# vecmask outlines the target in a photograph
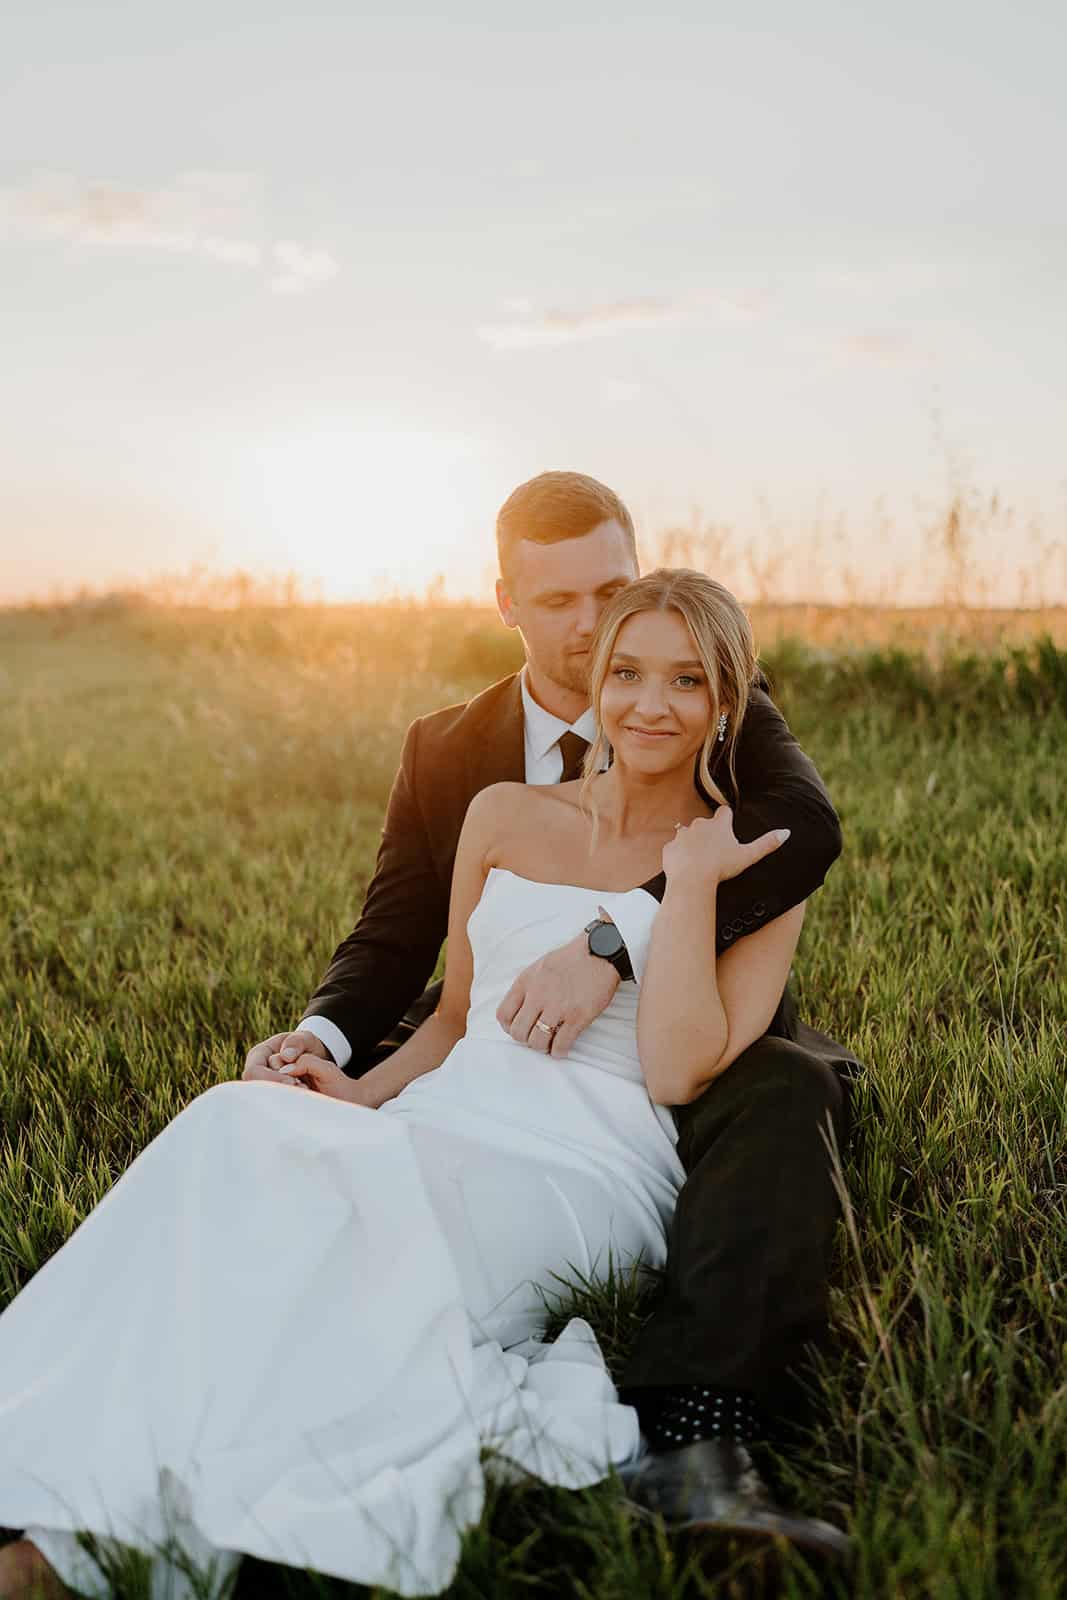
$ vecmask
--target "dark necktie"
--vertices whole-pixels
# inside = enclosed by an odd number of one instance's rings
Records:
[[[563,766],[560,782],[566,782],[579,778],[582,774],[582,765],[586,751],[589,747],[589,742],[571,730],[567,730],[559,737],[558,744],[562,756]]]

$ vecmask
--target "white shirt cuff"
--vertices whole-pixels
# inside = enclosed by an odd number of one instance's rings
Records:
[[[319,1015],[314,1015],[301,1020],[299,1027],[315,1035],[328,1049],[339,1067],[344,1068],[352,1057],[351,1045],[341,1030],[327,1018]]]

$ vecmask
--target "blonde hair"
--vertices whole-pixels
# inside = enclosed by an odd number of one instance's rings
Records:
[[[709,725],[697,766],[698,782],[708,796],[725,805],[738,801],[734,763],[735,747],[759,661],[748,618],[737,599],[722,585],[696,570],[659,568],[631,583],[613,597],[602,613],[593,642],[590,682],[591,699],[596,721],[596,733],[585,755],[579,803],[597,818],[588,793],[594,777],[601,771],[610,748],[600,715],[600,701],[620,628],[631,616],[648,611],[676,610],[688,625],[707,680],[711,701]],[[730,802],[710,774],[718,740],[718,722],[721,713],[726,715],[726,738],[716,761],[724,758],[734,799]]]

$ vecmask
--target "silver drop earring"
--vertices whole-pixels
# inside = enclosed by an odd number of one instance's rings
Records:
[[[725,713],[721,713],[718,722],[718,741],[722,743],[725,739],[725,735],[727,723],[727,718]]]

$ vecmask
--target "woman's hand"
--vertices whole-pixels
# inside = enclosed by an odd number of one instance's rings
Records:
[[[348,1077],[336,1064],[306,1052],[295,1061],[279,1068],[274,1074],[276,1079],[323,1094],[329,1097],[355,1104],[366,1104],[360,1089],[360,1080]]]
[[[781,846],[789,836],[790,829],[772,830],[743,845],[734,836],[732,808],[721,804],[712,818],[698,818],[686,826],[678,825],[674,838],[664,847],[662,859],[665,876],[690,882],[703,880],[709,884],[725,881],[738,875]]]

